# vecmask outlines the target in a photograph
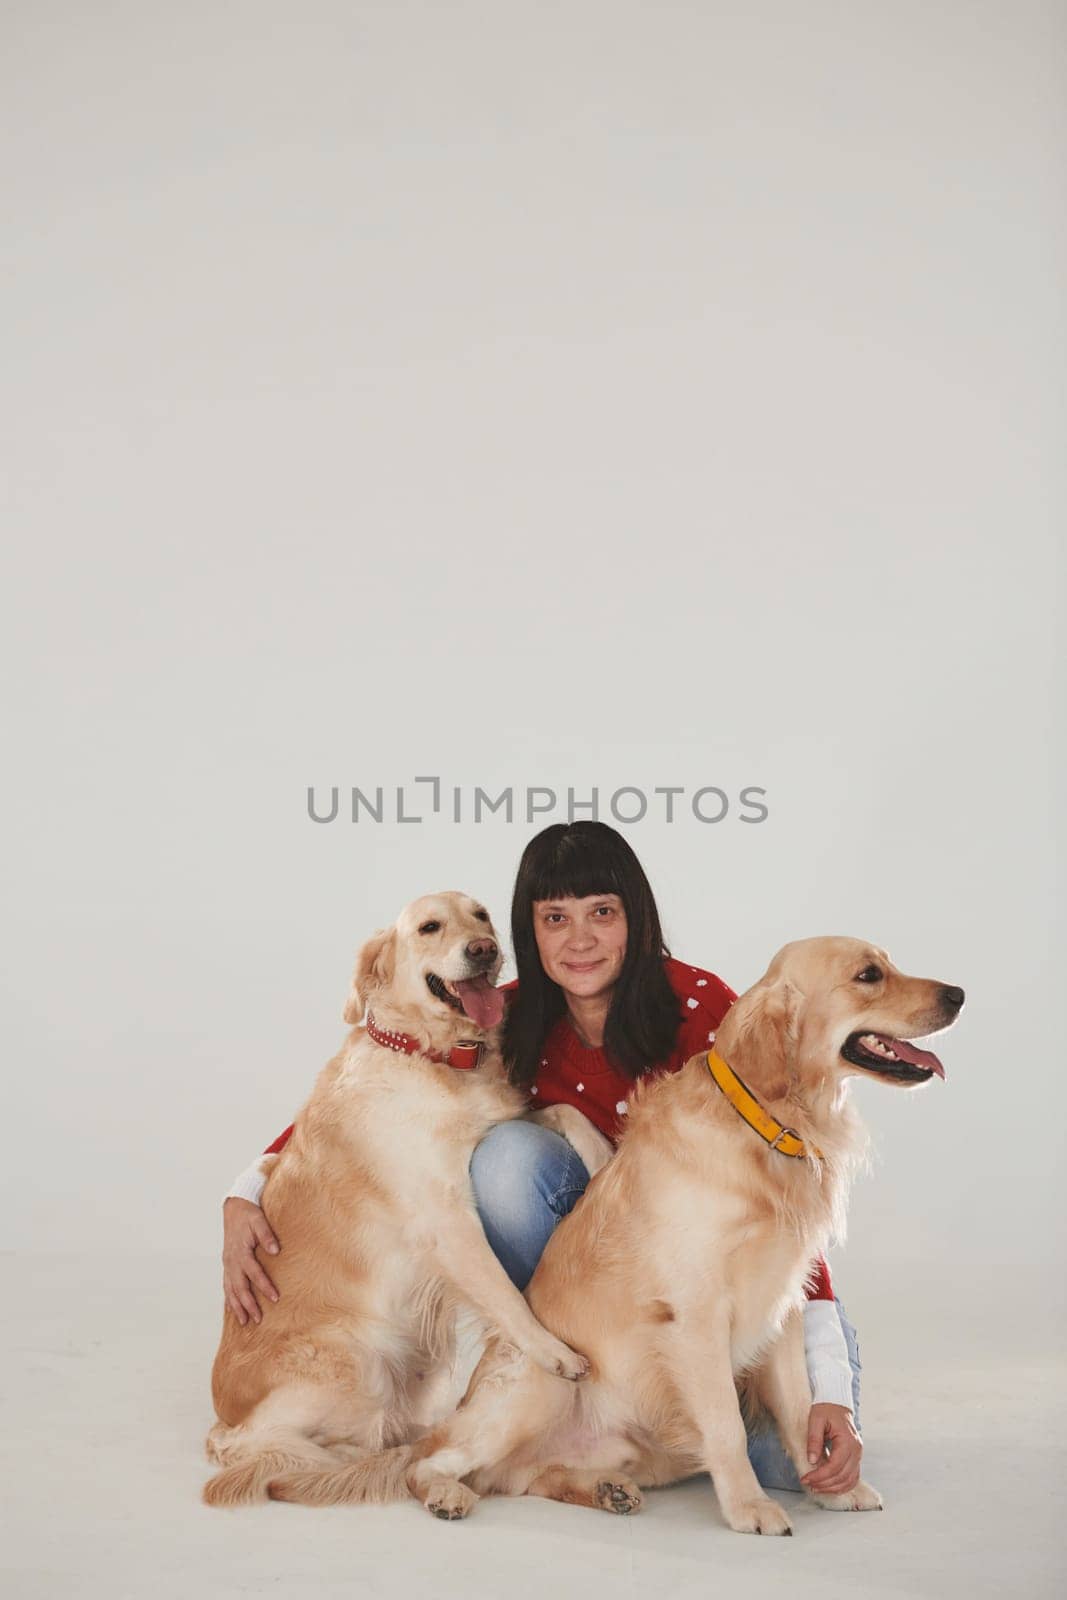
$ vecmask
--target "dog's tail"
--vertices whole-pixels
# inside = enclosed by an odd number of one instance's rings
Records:
[[[204,1504],[217,1507],[229,1507],[268,1501],[271,1481],[284,1474],[317,1471],[327,1472],[338,1464],[336,1457],[295,1430],[261,1438],[258,1449],[254,1443],[232,1465],[226,1466],[205,1484],[202,1494]],[[223,1459],[217,1442],[209,1438],[209,1454],[214,1453],[215,1459]]]
[[[412,1454],[410,1445],[400,1445],[349,1464],[329,1468],[300,1465],[269,1476],[269,1496],[273,1499],[309,1505],[385,1503],[407,1499],[406,1473]]]

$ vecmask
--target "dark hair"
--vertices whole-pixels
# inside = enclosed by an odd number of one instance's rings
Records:
[[[622,968],[614,989],[604,1031],[604,1050],[614,1066],[632,1079],[666,1059],[674,1045],[682,1019],[681,1008],[665,973],[664,959],[668,954],[652,889],[635,853],[619,832],[602,822],[586,820],[549,826],[529,842],[520,861],[512,902],[511,926],[519,989],[507,1012],[503,1049],[512,1082],[527,1088],[537,1075],[547,1034],[567,1009],[563,990],[544,971],[535,940],[533,913],[534,901],[612,893],[621,898],[627,921],[627,944]]]

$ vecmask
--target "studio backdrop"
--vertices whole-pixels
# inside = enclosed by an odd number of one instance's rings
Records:
[[[231,7],[121,8],[120,27],[73,8],[52,34],[16,6],[4,108],[16,140],[4,180],[11,280],[5,310],[7,805],[5,1245],[18,1250],[215,1253],[228,1180],[288,1123],[343,1034],[341,1012],[356,947],[419,892],[458,887],[485,898],[502,930],[520,849],[547,822],[595,815],[622,828],[652,878],[672,951],[744,989],[786,939],[851,933],[883,945],[905,971],[964,986],[969,1003],[942,1052],[948,1078],[913,1096],[858,1086],[880,1164],[858,1188],[838,1286],[891,1284],[893,1270],[955,1273],[976,1306],[994,1274],[1061,1257],[1062,1053],[1054,1040],[1062,885],[1054,836],[1062,751],[1054,690],[1063,416],[1051,347],[1062,311],[1054,228],[1053,74],[1010,8],[986,6],[957,49],[963,6],[759,7],[711,23],[699,6],[525,7]]]

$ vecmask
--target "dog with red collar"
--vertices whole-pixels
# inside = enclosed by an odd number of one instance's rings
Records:
[[[280,1298],[266,1305],[261,1325],[226,1317],[211,1380],[218,1421],[208,1436],[208,1453],[223,1469],[204,1487],[207,1504],[230,1505],[268,1499],[270,1481],[285,1473],[333,1471],[347,1459],[358,1475],[361,1456],[417,1438],[449,1409],[456,1314],[466,1307],[491,1330],[555,1376],[577,1381],[587,1373],[586,1360],[541,1326],[491,1251],[475,1209],[468,1171],[473,1148],[494,1124],[525,1113],[525,1097],[507,1079],[498,1044],[505,999],[496,986],[503,960],[486,908],[465,893],[449,892],[421,897],[361,948],[344,1014],[353,1031],[324,1069],[270,1173],[261,1203],[284,1248],[270,1263]]]

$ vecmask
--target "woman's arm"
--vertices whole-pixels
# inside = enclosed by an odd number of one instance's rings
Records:
[[[259,1203],[270,1172],[293,1130],[292,1125],[269,1146],[267,1151],[237,1176],[223,1201],[223,1279],[225,1304],[243,1327],[250,1319],[259,1324],[262,1315],[256,1291],[275,1302],[279,1299],[278,1290],[256,1257],[257,1246],[273,1255],[279,1253],[280,1245],[269,1225]]]
[[[239,1198],[250,1202],[258,1206],[269,1174],[276,1158],[265,1154],[257,1158],[235,1178],[223,1199]]]
[[[812,1390],[813,1404],[833,1404],[853,1409],[852,1370],[835,1300],[829,1270],[824,1258],[819,1257],[813,1266],[806,1285],[807,1298],[804,1310],[804,1336],[806,1361]]]
[[[811,1469],[800,1481],[814,1494],[842,1493],[854,1487],[859,1479],[863,1445],[853,1415],[853,1373],[827,1263],[820,1257],[813,1265],[806,1287],[807,1298],[804,1310],[805,1355],[813,1398],[808,1423],[808,1460]]]
[[[295,1126],[291,1125],[268,1146],[265,1152],[237,1176],[224,1198],[234,1197],[244,1199],[258,1205],[275,1158],[288,1142]]]
[[[813,1404],[829,1403],[853,1409],[852,1371],[836,1305],[832,1300],[807,1300],[804,1311],[804,1332],[805,1354],[812,1394]]]

